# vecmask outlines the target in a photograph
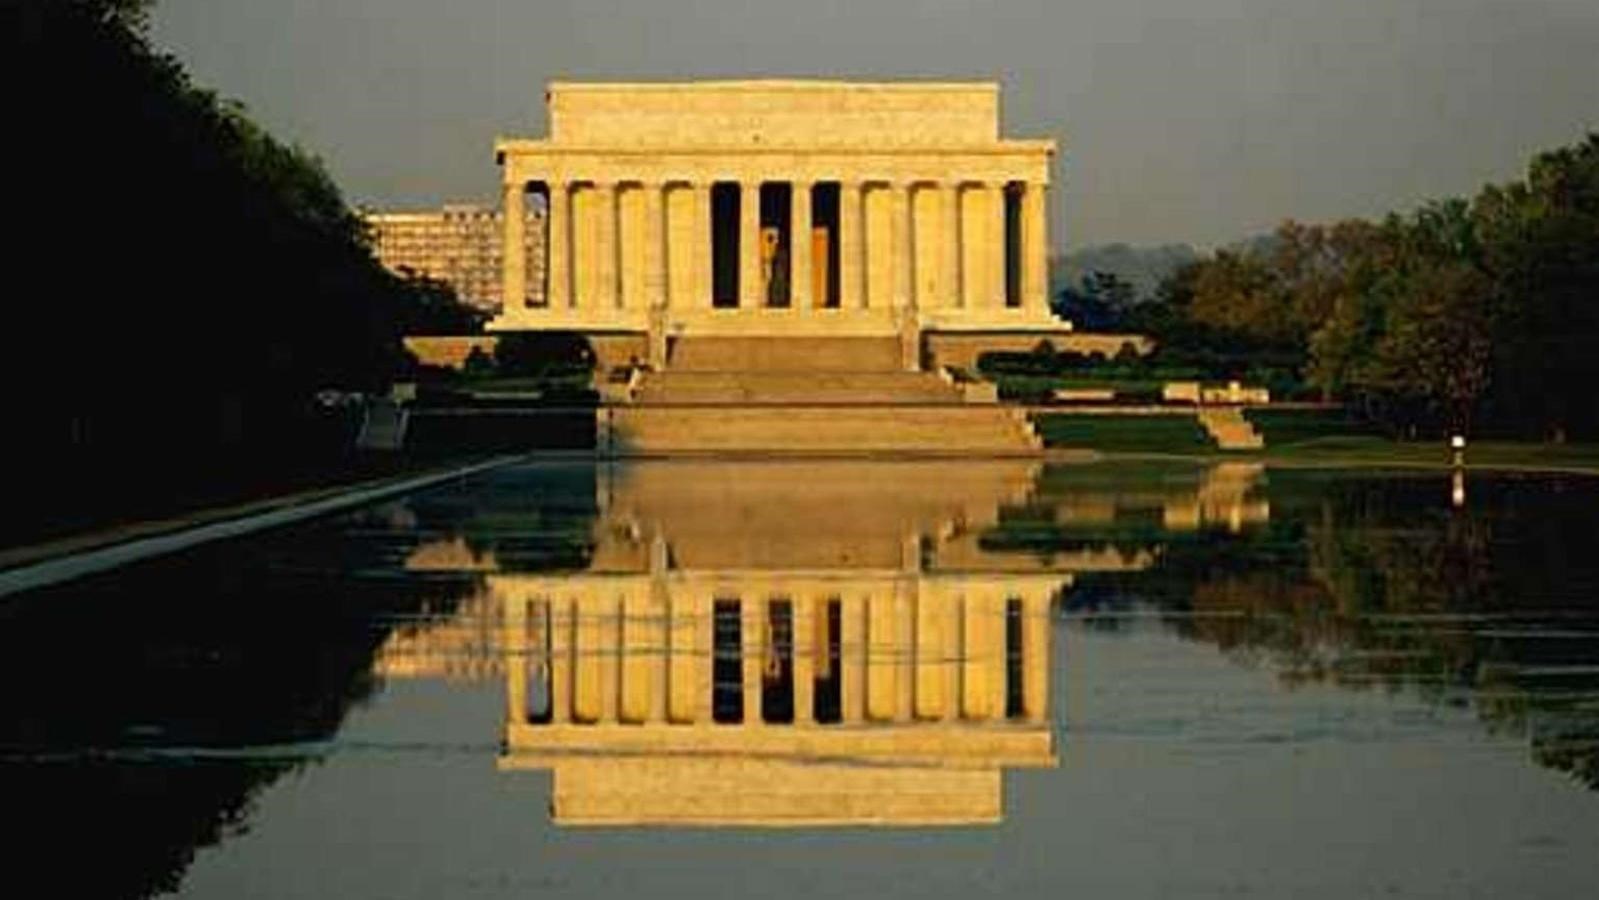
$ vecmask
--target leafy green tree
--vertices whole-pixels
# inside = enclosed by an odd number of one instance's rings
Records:
[[[1372,382],[1396,395],[1419,401],[1431,424],[1440,425],[1452,431],[1471,432],[1475,412],[1490,380],[1492,325],[1490,310],[1491,287],[1485,276],[1473,266],[1459,261],[1430,261],[1407,273],[1405,283],[1371,368]]]
[[[10,306],[7,332],[29,337],[0,359],[0,380],[27,387],[12,408],[11,429],[22,435],[17,472],[68,470],[81,498],[50,497],[50,506],[16,510],[15,521],[69,518],[69,506],[116,512],[120,503],[157,505],[193,491],[208,498],[232,484],[274,479],[295,466],[323,468],[343,452],[307,413],[321,388],[380,389],[407,363],[401,339],[409,323],[426,314],[433,299],[379,266],[360,221],[316,156],[265,132],[240,107],[196,86],[174,59],[151,48],[144,31],[150,4],[141,0],[0,0],[0,77],[19,88],[8,111],[7,170],[22,173],[8,196],[16,220],[27,224],[13,262],[12,280],[37,292],[32,299]]]
[[[1599,382],[1599,134],[1591,134],[1580,144],[1537,155],[1523,181],[1483,190],[1472,207],[1486,265],[1494,280],[1501,339],[1496,346],[1495,365],[1500,374],[1494,399],[1495,413],[1559,441],[1574,433],[1588,438],[1599,437],[1599,404],[1593,400],[1593,385]]]

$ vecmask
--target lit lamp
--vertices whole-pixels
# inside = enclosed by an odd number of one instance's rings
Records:
[[[1459,508],[1464,506],[1465,496],[1464,460],[1466,441],[1464,435],[1456,434],[1450,438],[1450,445],[1452,453],[1452,464],[1454,468],[1451,485],[1451,502],[1454,507]]]

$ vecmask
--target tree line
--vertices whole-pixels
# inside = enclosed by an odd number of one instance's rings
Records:
[[[1353,219],[1327,224],[1285,223],[1266,238],[1218,251],[1182,267],[1163,283],[1154,302],[1129,303],[1129,291],[1113,277],[1093,276],[1060,297],[1068,318],[1079,312],[1103,326],[1146,330],[1161,340],[1164,360],[1202,363],[1216,377],[1239,377],[1276,366],[1289,371],[1306,394],[1341,403],[1402,435],[1419,436],[1458,431],[1555,440],[1599,438],[1599,139],[1593,133],[1575,145],[1537,154],[1520,180],[1483,187],[1474,197],[1444,199],[1374,221]]]
[[[62,474],[77,490],[42,503],[35,512],[49,517],[80,501],[84,509],[130,506],[292,470],[313,471],[347,446],[347,422],[335,427],[307,411],[318,391],[378,391],[411,364],[400,341],[406,331],[437,330],[458,317],[458,303],[435,285],[390,274],[374,260],[366,227],[315,156],[266,132],[238,105],[194,84],[176,59],[153,48],[146,33],[151,0],[0,0],[0,70],[14,90],[3,152],[14,199],[6,350],[0,370],[10,400],[4,410],[16,477],[40,484],[39,472]]]

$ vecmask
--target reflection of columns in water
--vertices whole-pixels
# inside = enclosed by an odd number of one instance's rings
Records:
[[[573,667],[572,660],[574,613],[574,604],[566,596],[542,600],[551,611],[549,617],[551,661],[548,667],[549,677],[547,693],[551,700],[551,723],[564,724],[571,720],[573,703],[572,692]]]
[[[846,723],[860,723],[865,717],[867,695],[865,682],[866,670],[866,610],[862,599],[858,595],[842,598],[841,653],[841,718]]]
[[[825,659],[826,647],[817,647],[817,635],[819,630],[825,640],[826,626],[825,620],[817,627],[816,615],[817,599],[811,596],[800,595],[793,598],[792,618],[793,720],[797,726],[814,722],[815,692],[819,656]]]
[[[1062,572],[924,572],[919,541],[904,541],[897,563],[885,557],[866,567],[782,569],[679,567],[661,538],[637,530],[627,544],[648,552],[610,554],[587,573],[571,575],[488,574],[488,590],[502,608],[506,654],[506,721],[501,770],[551,770],[551,812],[560,824],[954,825],[997,822],[1003,813],[1002,769],[1056,765],[1048,708],[1053,597],[1071,578]]]
[[[765,604],[754,598],[741,597],[739,601],[741,617],[741,653],[740,666],[742,702],[743,711],[741,721],[753,724],[762,720],[762,698],[761,683],[763,670],[765,638],[767,627]]]
[[[751,726],[776,720],[798,724],[868,723],[892,725],[939,721],[1043,723],[1047,718],[1052,598],[1063,579],[1048,575],[877,575],[840,584],[826,578],[769,574],[736,578],[657,572],[650,574],[591,575],[560,578],[506,575],[489,576],[504,610],[507,652],[526,662],[507,666],[507,711],[513,725],[706,724],[712,722],[715,657],[719,653],[741,699],[718,718]],[[731,614],[722,624],[729,641],[716,640],[718,602]],[[821,697],[837,676],[837,710]],[[838,605],[836,633],[830,624],[833,604]],[[832,671],[833,652],[837,652],[841,671]]]

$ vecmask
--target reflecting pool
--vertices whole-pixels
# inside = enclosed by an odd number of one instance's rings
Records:
[[[1,777],[17,882],[82,896],[361,897],[611,896],[640,890],[686,896],[973,896],[1584,896],[1599,873],[1599,480],[1574,477],[1276,469],[1246,463],[822,462],[667,461],[609,465],[551,461],[508,467],[331,519],[195,550],[0,604]]]

